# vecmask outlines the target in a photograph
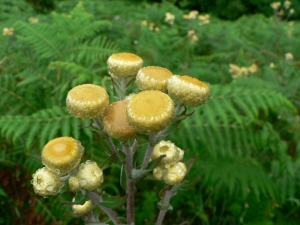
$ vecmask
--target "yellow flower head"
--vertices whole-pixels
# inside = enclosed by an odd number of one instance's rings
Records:
[[[9,28],[5,27],[4,29],[3,27],[3,36],[12,36],[14,33],[14,28]]]
[[[171,185],[173,185],[181,183],[184,179],[186,175],[187,171],[186,165],[182,162],[177,162],[177,163],[173,165],[166,169],[163,176],[163,180],[166,184]]]
[[[126,108],[129,102],[129,100],[124,100],[122,101],[118,101],[113,103],[108,107],[107,108],[104,113],[103,120],[104,128],[109,135],[110,136],[115,138],[119,140],[127,140],[133,138],[136,134],[137,133],[135,129],[128,124],[127,119]]]
[[[133,96],[129,102],[127,109],[127,116],[129,124],[135,128],[138,132],[143,133],[156,133],[162,130],[170,124],[173,117],[174,111],[174,104],[171,98],[166,94],[160,91],[156,90],[146,90],[148,91],[143,91]]]
[[[173,143],[170,141],[165,141],[163,140],[161,141],[155,145],[151,158],[153,160],[154,160],[162,155],[167,155],[159,162],[160,166],[168,168],[169,167],[174,164],[183,159],[184,151],[179,148]]]
[[[46,197],[52,196],[56,195],[59,191],[63,184],[60,180],[60,178],[57,174],[45,167],[39,169],[33,174],[33,178],[31,182],[33,186],[35,193],[36,193],[41,196]]]
[[[197,106],[205,103],[209,98],[210,91],[208,85],[195,78],[188,76],[184,76],[174,75],[173,77],[169,79],[168,86],[168,94],[172,97],[179,100],[181,102],[186,105],[195,106]]]
[[[107,63],[110,76],[111,75],[122,77],[131,77],[136,76],[137,72],[141,68],[143,64],[143,60],[138,56],[134,54],[130,53],[118,53],[112,55],[108,58]]]
[[[141,90],[159,90],[163,92],[167,92],[167,87],[168,79],[172,77],[172,72],[165,68],[156,66],[150,66],[142,68],[138,71],[138,73],[136,79],[136,81],[138,85]]]
[[[84,84],[75,87],[69,91],[66,101],[67,106],[69,111],[75,116],[82,119],[88,119],[97,117],[102,115],[105,109],[109,103],[109,97],[105,89],[100,86],[92,84]]]
[[[79,183],[82,189],[84,189],[88,191],[91,191],[96,189],[102,184],[104,180],[103,176],[103,172],[101,168],[99,167],[98,167],[97,163],[89,160],[84,163],[81,163],[78,170],[77,175],[76,175],[79,181]]]
[[[158,181],[162,181],[163,179],[164,174],[166,170],[164,167],[163,167],[158,166],[154,168],[153,171],[153,175],[154,179]]]
[[[93,208],[93,204],[92,200],[90,200],[86,201],[83,205],[77,204],[72,206],[72,209],[74,213],[75,214],[79,216],[82,216],[88,214]]]
[[[74,169],[79,164],[81,159],[83,155],[84,149],[79,141],[71,137],[61,137],[52,140],[47,143],[44,147],[41,154],[43,163],[46,167],[50,169],[56,173],[61,175],[66,173]]]

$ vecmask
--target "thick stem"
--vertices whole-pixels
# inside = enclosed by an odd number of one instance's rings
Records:
[[[127,224],[130,225],[134,225],[135,223],[135,218],[134,201],[135,183],[134,179],[131,178],[131,172],[133,168],[133,153],[134,155],[133,149],[129,147],[125,147],[125,145],[123,145],[123,149],[125,153],[126,151],[126,162],[125,166],[126,176],[126,190],[127,198],[126,202],[127,220]]]
[[[163,201],[163,205],[164,207],[168,207],[170,202],[171,197],[172,199],[173,193],[174,193],[172,189],[171,190],[167,190],[164,197]],[[165,215],[168,210],[169,209],[165,209],[163,210],[161,209],[160,211],[156,222],[155,225],[161,225],[164,219]]]
[[[117,225],[122,224],[121,222],[113,210],[100,205],[99,205],[102,210],[107,214],[113,223]],[[89,196],[93,202],[97,203],[102,201],[102,197],[98,195],[98,194],[94,192],[90,192]]]
[[[115,153],[119,160],[121,160],[121,158],[116,148],[116,147],[109,136],[108,135],[104,135],[105,138],[107,143],[113,152]],[[94,120],[94,121],[100,130],[103,130],[104,129],[102,123],[98,117],[92,119]]]
[[[157,140],[157,136],[154,134],[150,134],[149,137],[149,143],[146,151],[145,154],[141,168],[141,169],[145,169],[148,166],[152,153]]]

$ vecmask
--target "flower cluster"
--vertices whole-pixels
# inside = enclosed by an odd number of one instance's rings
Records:
[[[198,41],[198,37],[195,31],[196,30],[189,30],[187,35],[189,39],[190,42],[193,43],[197,41]]]
[[[170,23],[168,24],[173,25],[175,20],[175,15],[171,14],[170,12],[166,12],[164,21],[167,23]]]
[[[144,26],[148,26],[151,31],[159,32],[160,30],[160,28],[158,26],[157,27],[155,23],[151,22],[148,24],[147,20],[144,20],[140,23]]]
[[[14,28],[9,28],[5,27],[4,29],[3,27],[3,36],[12,36],[14,33]]]
[[[169,185],[173,185],[181,183],[186,175],[187,170],[185,165],[183,162],[179,162],[183,159],[184,151],[179,148],[173,143],[169,141],[166,141],[162,140],[155,146],[152,154],[151,159],[154,160],[163,155],[165,155],[165,156],[160,162],[157,167],[153,170],[153,175],[156,180],[165,182],[165,183]]]
[[[253,64],[249,67],[240,67],[237,65],[233,64],[229,64],[230,68],[229,72],[232,74],[232,78],[246,77],[246,78],[250,75],[248,74],[256,73],[258,70],[258,68],[256,64]]]

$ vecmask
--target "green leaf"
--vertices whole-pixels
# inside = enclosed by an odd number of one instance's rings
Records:
[[[147,175],[147,173],[148,173],[152,170],[146,169],[132,169],[131,174],[131,176],[132,178],[138,180],[136,179],[140,179]]]
[[[104,170],[110,167],[116,158],[116,154],[117,153],[113,154],[109,157],[104,160],[99,164],[100,168],[102,168],[102,170]]]
[[[123,206],[125,204],[127,196],[126,195],[122,197],[115,196],[111,196],[105,193],[102,194],[102,199],[98,204],[107,208],[113,209],[116,208]]]
[[[165,155],[161,155],[161,156],[154,160],[149,163],[146,169],[151,171],[152,170],[156,167],[163,158],[167,156]]]

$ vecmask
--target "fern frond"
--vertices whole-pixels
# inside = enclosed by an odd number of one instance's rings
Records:
[[[39,137],[39,146],[43,146],[46,142],[61,134],[68,136],[73,136],[77,139],[81,138],[80,137],[79,127],[82,123],[84,126],[88,126],[88,121],[82,122],[78,119],[69,114],[66,109],[55,106],[46,110],[41,110],[33,114],[28,116],[24,116],[18,115],[17,116],[9,115],[1,116],[0,119],[1,134],[10,140],[11,137],[15,143],[19,138],[21,138],[25,135],[26,148],[28,149],[33,143],[36,138]],[[90,138],[92,135],[91,131],[86,131],[86,133]],[[61,127],[63,123],[64,127]]]

